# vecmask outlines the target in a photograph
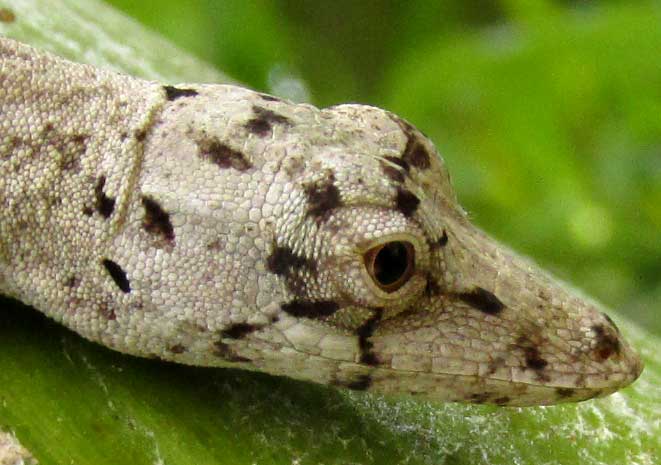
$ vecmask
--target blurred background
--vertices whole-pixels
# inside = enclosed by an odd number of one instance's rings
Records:
[[[478,225],[520,252],[534,257],[541,265],[657,334],[661,334],[661,7],[660,1],[483,0],[427,1],[398,1],[208,0],[143,2],[111,0],[112,4],[252,88],[323,106],[352,101],[384,107],[405,117],[433,139],[448,164],[461,202]]]

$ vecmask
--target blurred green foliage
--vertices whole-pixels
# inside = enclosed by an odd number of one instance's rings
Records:
[[[294,77],[309,87],[312,103],[324,106],[353,100],[385,107],[409,119],[435,141],[451,170],[461,202],[483,228],[521,252],[534,256],[542,265],[657,333],[661,333],[661,319],[654,318],[661,295],[661,25],[661,4],[651,1],[528,1],[524,0],[388,1],[216,0],[160,0],[157,12],[152,3],[115,0],[110,2],[251,87],[301,99],[300,87],[288,85]]]
[[[479,224],[612,303],[637,301],[652,322],[654,301],[658,298],[659,165],[655,108],[658,104],[658,11],[651,5],[572,6],[510,0],[502,3],[396,4],[357,2],[276,3],[202,2],[181,4],[160,1],[159,17],[148,11],[142,20],[159,29],[175,25],[174,40],[209,60],[218,51],[219,67],[254,87],[301,98],[306,82],[314,102],[325,105],[350,99],[383,105],[408,117],[436,140],[453,171],[461,197]],[[0,429],[12,431],[44,464],[265,463],[301,464],[390,463],[426,464],[653,463],[659,449],[660,367],[658,338],[624,321],[622,330],[647,361],[645,373],[634,385],[613,396],[579,404],[521,409],[476,405],[440,404],[357,393],[250,372],[174,365],[122,355],[87,341],[14,302],[0,300],[0,328]],[[212,74],[203,66],[91,0],[25,0],[11,3],[18,20],[0,26],[2,32],[78,61],[90,62],[157,79],[208,79]],[[642,310],[632,317],[645,322]]]

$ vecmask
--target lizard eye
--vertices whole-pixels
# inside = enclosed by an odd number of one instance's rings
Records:
[[[415,248],[410,242],[400,241],[391,241],[372,248],[365,252],[363,256],[364,262],[368,273],[370,277],[379,288],[385,292],[391,293],[396,291],[406,284],[414,273],[415,267]]]

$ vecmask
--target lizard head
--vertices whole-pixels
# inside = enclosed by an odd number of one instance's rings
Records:
[[[167,239],[162,275],[171,276],[168,265],[201,278],[192,290],[185,280],[158,285],[159,292],[171,292],[170,301],[182,308],[204,308],[203,312],[188,311],[195,325],[178,316],[187,327],[204,327],[204,331],[180,329],[171,319],[145,326],[159,332],[153,339],[165,340],[162,328],[175,328],[166,357],[183,363],[238,366],[306,380],[389,394],[412,394],[431,399],[509,405],[551,404],[603,396],[631,383],[642,371],[642,363],[611,320],[594,304],[474,227],[457,202],[445,164],[429,140],[409,124],[385,110],[361,105],[343,105],[321,110],[309,105],[298,105],[232,86],[204,86],[172,93],[173,101],[150,137],[143,174],[143,206],[148,211],[152,202],[161,201],[163,211],[172,211],[172,228],[161,228],[155,240]],[[142,218],[142,227],[153,233],[152,223],[165,215],[153,213]],[[190,192],[190,178],[197,180]]]
[[[269,269],[280,276],[288,298],[282,305],[281,332],[296,352],[308,354],[307,362],[280,371],[289,375],[364,390],[395,394],[406,393],[432,399],[506,405],[531,405],[583,400],[609,394],[637,379],[643,365],[611,319],[591,302],[495,241],[471,224],[456,200],[444,162],[426,137],[406,122],[383,110],[357,105],[344,105],[320,111],[320,144],[313,144],[302,175],[295,180],[298,196],[290,215],[283,215],[268,261]],[[308,127],[307,136],[316,130]]]

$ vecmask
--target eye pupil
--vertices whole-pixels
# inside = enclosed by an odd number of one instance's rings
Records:
[[[384,286],[390,285],[400,279],[405,272],[408,266],[408,254],[406,248],[402,242],[391,242],[382,247],[376,255],[374,262],[374,271],[375,277],[379,283]]]
[[[399,289],[409,280],[413,273],[415,264],[414,249],[411,243],[400,241],[393,241],[378,246],[368,251],[364,257],[368,272],[370,276],[381,289],[387,292],[393,292]]]

